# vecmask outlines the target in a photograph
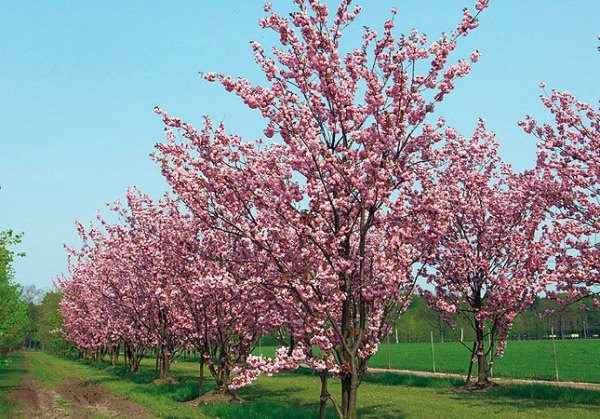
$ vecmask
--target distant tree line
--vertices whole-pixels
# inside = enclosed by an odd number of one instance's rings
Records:
[[[28,286],[25,290],[25,296],[28,306],[28,315],[31,323],[24,344],[26,348],[43,350],[56,354],[64,356],[73,355],[77,352],[74,345],[65,341],[61,333],[63,325],[63,320],[59,312],[59,304],[62,297],[62,293],[58,291],[52,291],[46,292],[38,288]]]
[[[515,317],[509,339],[512,340],[549,338],[552,331],[557,339],[568,339],[576,336],[580,338],[598,338],[600,334],[600,310],[594,307],[592,298],[586,298],[577,303],[562,306],[553,299],[538,296],[529,308]],[[391,342],[401,342],[410,342],[429,341],[433,332],[435,341],[455,341],[461,339],[461,329],[463,341],[472,341],[475,337],[470,326],[458,316],[454,316],[456,327],[452,330],[436,312],[430,309],[426,301],[422,298],[417,296],[395,327],[394,332],[390,337]]]
[[[15,281],[13,264],[16,257],[25,257],[24,253],[15,252],[14,248],[21,242],[22,235],[10,230],[0,231],[0,356],[5,355],[16,349],[23,348],[40,349],[63,355],[68,354],[75,349],[72,344],[65,342],[61,334],[56,332],[62,328],[62,318],[59,313],[59,304],[62,297],[61,293],[56,291],[49,292],[34,286],[23,287]]]

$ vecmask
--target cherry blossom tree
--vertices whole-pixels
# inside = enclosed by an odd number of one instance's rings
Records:
[[[449,207],[444,213],[445,221],[440,246],[432,260],[428,282],[434,289],[424,289],[424,294],[431,308],[439,313],[454,328],[453,316],[461,316],[473,328],[476,338],[473,347],[463,344],[471,353],[471,359],[477,361],[478,371],[476,386],[488,386],[490,370],[497,356],[502,355],[514,317],[528,307],[545,287],[545,271],[549,250],[544,224],[546,217],[540,194],[534,191],[541,183],[534,170],[516,175],[507,164],[503,164],[497,153],[497,144],[492,133],[486,131],[482,120],[471,138],[460,137],[451,127],[446,130],[447,143],[442,151],[442,165],[435,171],[434,186],[426,190]],[[467,382],[470,377],[470,366]]]
[[[239,263],[250,257],[236,238],[223,233],[201,236],[192,216],[179,210],[178,204],[169,198],[156,202],[134,189],[128,192],[126,206],[112,205],[118,220],[112,224],[99,216],[101,228],[77,226],[85,246],[80,250],[70,250],[76,261],[70,265],[70,273],[60,282],[65,294],[62,304],[68,338],[81,348],[95,353],[104,348],[116,348],[123,342],[132,371],[136,371],[149,346],[157,350],[161,380],[169,379],[169,366],[179,349],[193,347],[201,353],[201,374],[206,363],[217,384],[217,392],[232,394],[232,390],[248,384],[250,371],[242,369],[261,335],[281,325],[282,321],[265,291],[256,285],[256,277],[263,272],[252,270],[260,265]]]
[[[253,41],[255,60],[266,76],[267,86],[254,86],[246,79],[208,73],[203,76],[207,81],[217,81],[266,118],[265,137],[281,139],[266,145],[244,141],[227,133],[222,125],[215,128],[208,118],[200,131],[157,108],[167,127],[167,144],[159,144],[156,158],[172,188],[199,222],[202,233],[220,231],[237,237],[259,263],[267,265],[264,285],[278,305],[294,315],[288,325],[292,342],[324,379],[329,371],[339,376],[342,383],[341,404],[334,403],[341,417],[356,417],[357,388],[379,343],[406,306],[423,262],[435,246],[424,239],[435,235],[423,230],[423,238],[410,230],[414,197],[419,195],[420,177],[442,135],[425,119],[435,111],[435,105],[454,89],[456,81],[470,72],[470,64],[466,60],[448,61],[460,38],[478,26],[478,15],[487,5],[487,1],[478,0],[474,14],[466,8],[456,29],[432,42],[417,30],[397,38],[393,33],[394,19],[386,21],[381,35],[366,28],[361,44],[344,54],[340,43],[345,29],[353,22],[361,10],[344,0],[331,16],[326,5],[317,1],[296,0],[298,11],[284,18],[265,5],[266,16],[259,25],[277,33],[280,45],[269,52]],[[325,391],[322,395],[322,416],[325,399],[335,400]],[[470,58],[478,61],[477,51]]]
[[[167,198],[157,203],[134,189],[127,192],[127,208],[116,204],[113,208],[121,222],[111,224],[99,216],[102,229],[92,227],[86,232],[83,226],[79,224],[79,231],[85,243],[81,251],[74,251],[78,261],[71,268],[70,276],[60,283],[65,292],[63,312],[66,319],[65,324],[69,337],[81,346],[91,345],[95,348],[115,342],[126,335],[127,342],[139,342],[144,347],[154,347],[158,354],[161,380],[169,379],[169,367],[175,356],[182,347],[182,334],[185,329],[185,308],[178,304],[180,278],[177,271],[173,269],[175,255],[186,247],[180,240],[182,231],[186,231],[173,215],[177,210],[176,203]],[[94,338],[87,344],[83,338]],[[134,360],[139,363],[140,356]]]
[[[186,324],[185,340],[201,354],[200,396],[203,394],[203,367],[207,366],[217,385],[216,392],[228,395],[235,399],[234,390],[250,383],[243,368],[261,336],[280,326],[282,321],[274,302],[264,288],[260,287],[258,278],[263,272],[255,270],[256,264],[241,263],[251,257],[236,237],[220,232],[200,235],[196,230],[185,232],[179,231],[183,239],[188,238],[187,250],[179,252],[179,262],[177,269],[181,282],[177,284],[180,303],[185,308]],[[201,236],[201,242],[197,239]]]
[[[542,101],[554,118],[553,123],[539,123],[530,116],[520,123],[526,131],[538,138],[538,150],[537,167],[546,183],[539,189],[544,191],[547,207],[552,218],[554,251],[555,257],[552,268],[554,289],[549,291],[552,296],[557,291],[567,291],[568,297],[564,302],[573,302],[590,295],[597,295],[600,284],[600,244],[597,237],[600,232],[600,110],[578,100],[569,92],[550,91],[542,96]],[[600,301],[596,299],[596,303],[600,306]]]

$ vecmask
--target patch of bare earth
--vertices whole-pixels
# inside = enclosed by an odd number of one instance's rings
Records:
[[[113,394],[105,388],[89,381],[83,381],[79,379],[73,378],[64,382],[58,389],[59,393],[67,400],[72,403],[75,408],[81,408],[94,411],[94,413],[113,418],[145,418],[152,417],[151,413],[145,408],[131,401],[125,397],[117,396]]]
[[[68,379],[55,389],[41,387],[37,379],[25,376],[20,387],[12,391],[9,397],[15,402],[16,409],[12,417],[19,418],[28,418],[32,417],[47,418],[94,418],[99,416],[114,418],[148,418],[152,416],[148,410],[132,402],[126,398],[114,395],[104,388],[92,382],[80,380],[76,378]]]
[[[153,384],[158,385],[175,385],[179,383],[175,378],[171,377],[166,377],[168,378],[157,379],[153,381]]]
[[[187,405],[194,406],[200,406],[206,404],[234,403],[241,403],[245,401],[236,394],[216,391],[211,391],[193,400],[186,402]]]
[[[31,417],[54,418],[61,418],[71,416],[68,407],[62,400],[60,395],[55,390],[40,387],[38,380],[30,377],[25,376],[22,380],[20,387],[11,391],[9,397],[14,403],[16,407],[13,417]]]

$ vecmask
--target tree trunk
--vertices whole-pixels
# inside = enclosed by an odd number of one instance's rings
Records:
[[[125,366],[126,366],[130,365],[130,361],[128,355],[128,347],[127,343],[124,343],[123,348],[123,362]]]
[[[355,419],[357,414],[356,409],[357,400],[358,384],[358,376],[352,374],[342,381],[342,417],[345,419]]]
[[[353,372],[350,382],[351,384],[349,391],[348,409],[346,413],[345,417],[349,419],[355,419],[357,414],[356,409],[357,402],[358,384],[358,374],[355,372]]]
[[[348,377],[344,376],[345,377],[341,377],[342,395],[341,411],[344,413],[348,410],[349,391],[350,385],[350,381]]]
[[[357,414],[356,409],[359,380],[358,372],[356,368],[354,358],[349,358],[349,367],[350,371],[343,376],[341,381],[342,387],[342,407],[341,411],[343,419],[355,419]]]
[[[327,375],[327,371],[324,371],[319,374],[321,381],[321,393],[320,398],[319,419],[326,419],[327,403],[329,395],[327,388],[327,381],[328,377]]]
[[[119,365],[119,360],[120,344],[117,345],[117,346],[113,348],[111,361],[113,366],[115,366],[115,367]]]
[[[485,353],[485,347],[484,336],[483,331],[481,327],[477,327],[476,333],[477,345],[477,357],[478,373],[476,385],[484,387],[489,384],[489,373],[488,364]]]
[[[145,355],[137,353],[136,351],[132,350],[129,357],[130,359],[130,369],[131,373],[136,373],[138,372],[141,361]]]
[[[476,351],[476,342],[474,342],[472,350],[471,349],[469,364],[466,380],[466,385],[469,386],[471,381],[472,370],[473,364],[473,358]]]
[[[200,361],[200,367],[199,386],[199,396],[202,396],[204,393],[204,357],[201,356]]]
[[[478,355],[478,370],[477,385],[482,386],[487,386],[489,383],[489,372],[487,360],[485,355]]]
[[[219,391],[223,393],[227,393],[229,391],[228,387],[229,381],[229,370],[228,368],[223,366],[221,370],[220,378],[219,383]]]
[[[169,377],[170,375],[170,360],[168,354],[164,351],[160,351],[162,352],[160,358],[160,379],[164,379]]]

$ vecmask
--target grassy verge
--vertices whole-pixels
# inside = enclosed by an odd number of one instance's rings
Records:
[[[197,365],[189,362],[179,362],[173,365],[173,373],[180,383],[176,385],[154,385],[151,381],[155,378],[151,360],[144,361],[140,375],[125,374],[120,368],[105,368],[105,364],[98,367],[81,362],[62,359],[40,352],[26,353],[35,375],[39,377],[41,385],[56,386],[66,378],[74,376],[99,383],[114,393],[122,395],[147,407],[159,417],[190,417],[301,418],[314,417],[317,413],[319,390],[319,380],[308,370],[262,378],[252,385],[239,391],[246,403],[234,405],[212,405],[199,408],[186,405],[182,402],[197,398]],[[486,393],[467,393],[455,387],[458,383],[451,380],[382,374],[367,377],[360,389],[359,402],[359,417],[472,417],[485,415],[492,417],[508,418],[529,416],[556,417],[600,417],[600,392],[565,389],[546,386],[510,386],[494,389]],[[332,379],[331,392],[337,396],[340,390],[337,382]],[[331,407],[329,417],[335,417]],[[208,387],[212,387],[212,381],[208,380]]]
[[[25,371],[24,366],[24,358],[22,353],[11,354],[9,357],[0,357],[0,417],[8,417],[12,412],[14,407],[11,401],[8,397],[9,392],[19,386],[23,375]]]

